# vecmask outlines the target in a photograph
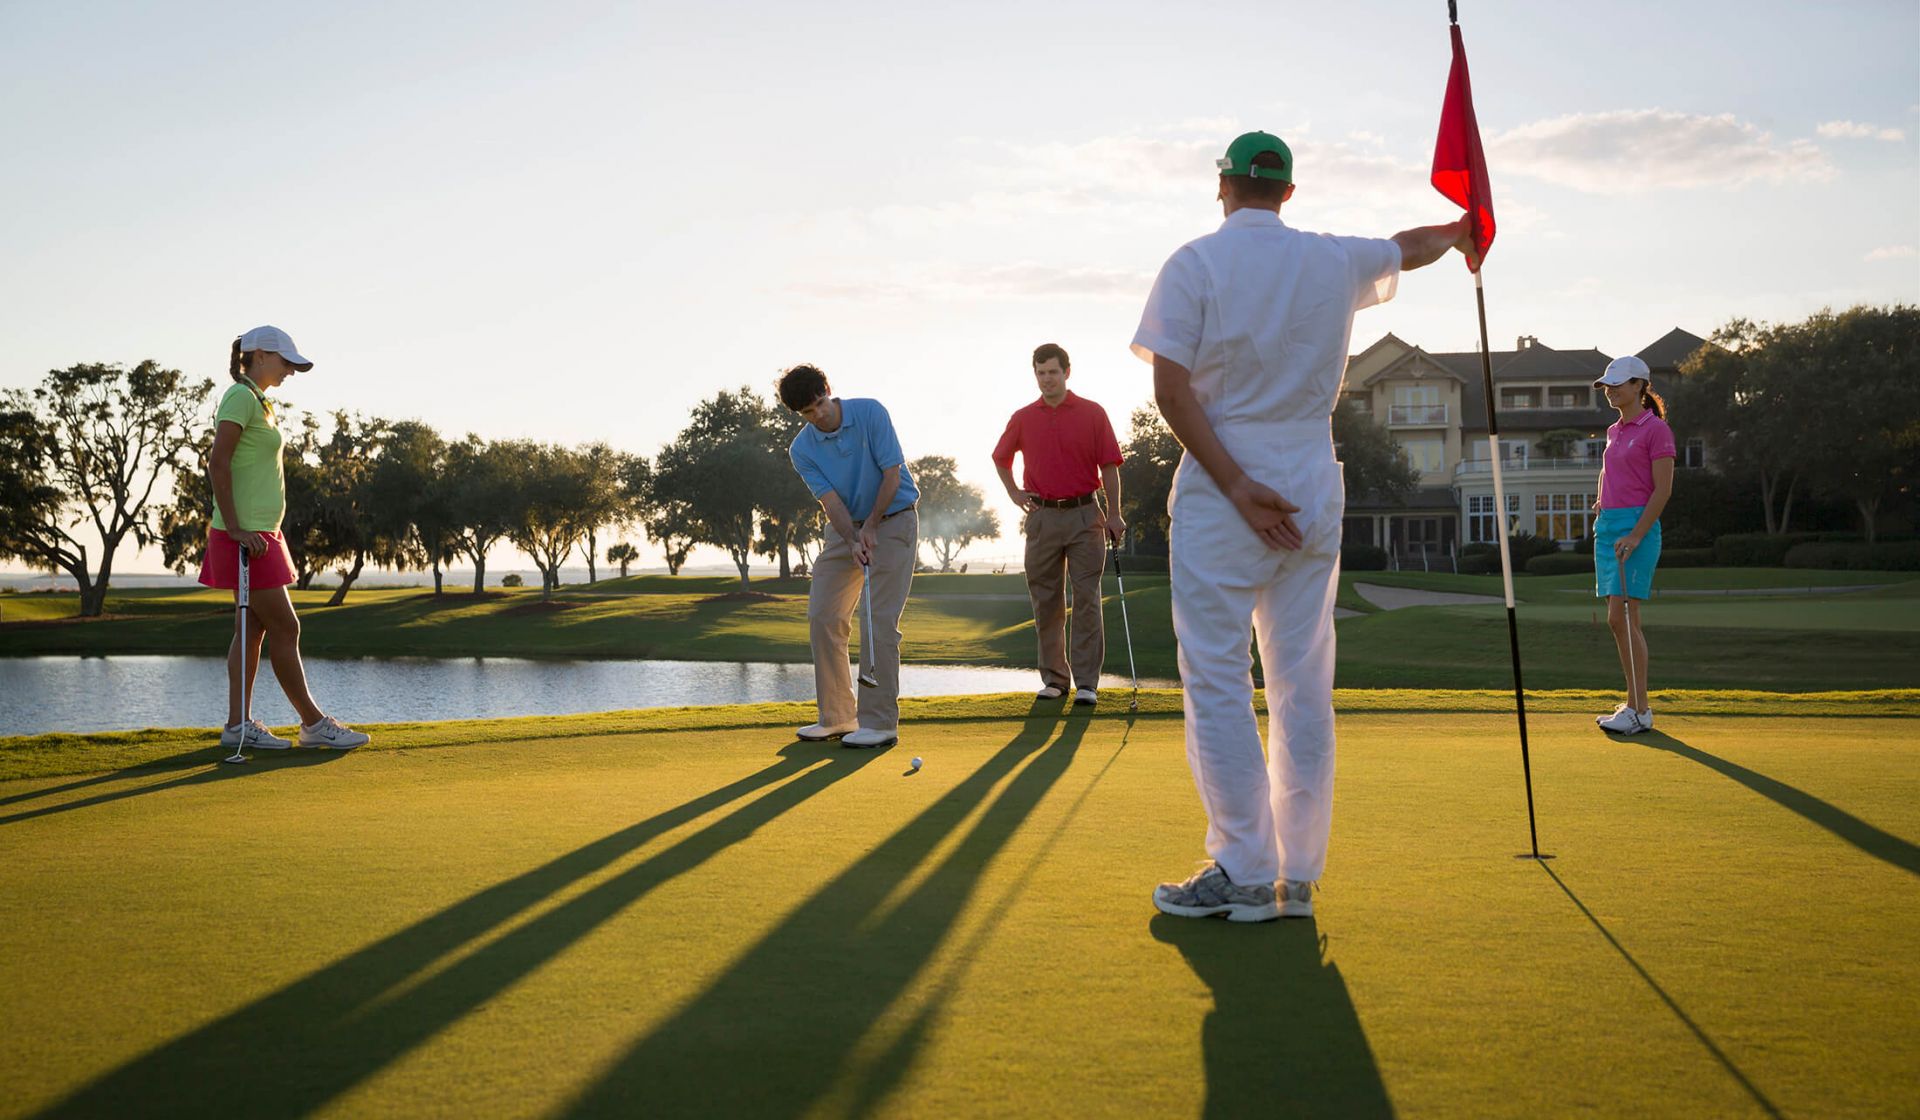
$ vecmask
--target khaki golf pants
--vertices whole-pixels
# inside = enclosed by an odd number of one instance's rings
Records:
[[[808,613],[820,725],[833,728],[856,721],[863,729],[896,731],[899,717],[900,619],[909,593],[917,548],[917,513],[910,508],[879,523],[871,567],[873,635],[862,635],[862,645],[869,645],[877,688],[856,687],[848,655],[850,633],[855,619],[862,617],[863,572],[848,543],[829,525],[822,550],[813,568]]]
[[[1097,690],[1105,653],[1101,585],[1105,559],[1101,512],[1096,503],[1073,508],[1036,507],[1025,516],[1025,571],[1036,628],[1040,672],[1044,685],[1067,690],[1077,687]],[[1068,652],[1066,588],[1070,580],[1073,596],[1070,662]]]

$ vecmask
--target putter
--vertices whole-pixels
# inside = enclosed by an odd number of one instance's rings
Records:
[[[1116,546],[1110,544],[1110,553],[1119,593],[1125,639],[1127,647],[1133,692],[1129,704],[1129,712],[1139,711],[1138,700],[1139,683],[1135,663],[1123,579],[1118,559],[1119,555]]]
[[[250,728],[250,683],[247,672],[246,618],[250,596],[249,555],[244,543],[238,546],[239,572],[236,602],[239,638],[238,654],[240,661],[240,669],[243,712],[239,730],[239,738],[232,755],[222,759],[222,763],[235,764],[247,763],[251,760],[243,752],[246,736]]]
[[[864,630],[861,643],[861,669],[857,681],[862,687],[877,688],[879,683],[875,674],[875,660],[872,649],[874,629],[871,596],[871,573],[870,562],[863,562],[863,586],[862,595]]]

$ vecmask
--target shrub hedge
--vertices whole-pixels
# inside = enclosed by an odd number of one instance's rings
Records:
[[[1595,571],[1595,566],[1593,554],[1565,551],[1537,555],[1526,561],[1525,570],[1528,574],[1546,576]]]
[[[1874,544],[1842,542],[1817,542],[1796,543],[1784,556],[1785,566],[1795,568],[1848,570],[1920,571],[1920,541],[1878,542]]]
[[[1343,546],[1341,552],[1341,565],[1344,571],[1384,571],[1388,565],[1388,553],[1383,547],[1364,544],[1349,544]]]

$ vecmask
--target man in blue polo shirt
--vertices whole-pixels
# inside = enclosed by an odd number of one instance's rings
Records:
[[[830,521],[822,550],[813,567],[809,601],[809,625],[816,684],[818,722],[797,731],[802,740],[840,739],[845,746],[872,748],[890,746],[898,742],[900,619],[910,588],[917,548],[917,492],[888,412],[877,400],[834,398],[824,373],[809,364],[787,369],[777,384],[782,403],[808,421],[789,447],[791,462]],[[862,637],[876,686],[854,690],[849,668],[848,645],[852,617],[865,583],[870,597],[872,633]]]

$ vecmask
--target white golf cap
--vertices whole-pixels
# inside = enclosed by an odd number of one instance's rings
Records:
[[[1633,379],[1650,380],[1650,369],[1640,357],[1630,355],[1617,358],[1609,363],[1600,377],[1593,382],[1594,387],[1605,385],[1619,385]]]
[[[311,369],[315,363],[299,354],[290,337],[285,331],[273,326],[260,326],[246,332],[239,338],[239,349],[244,352],[264,350],[277,353],[296,369],[304,372]]]

